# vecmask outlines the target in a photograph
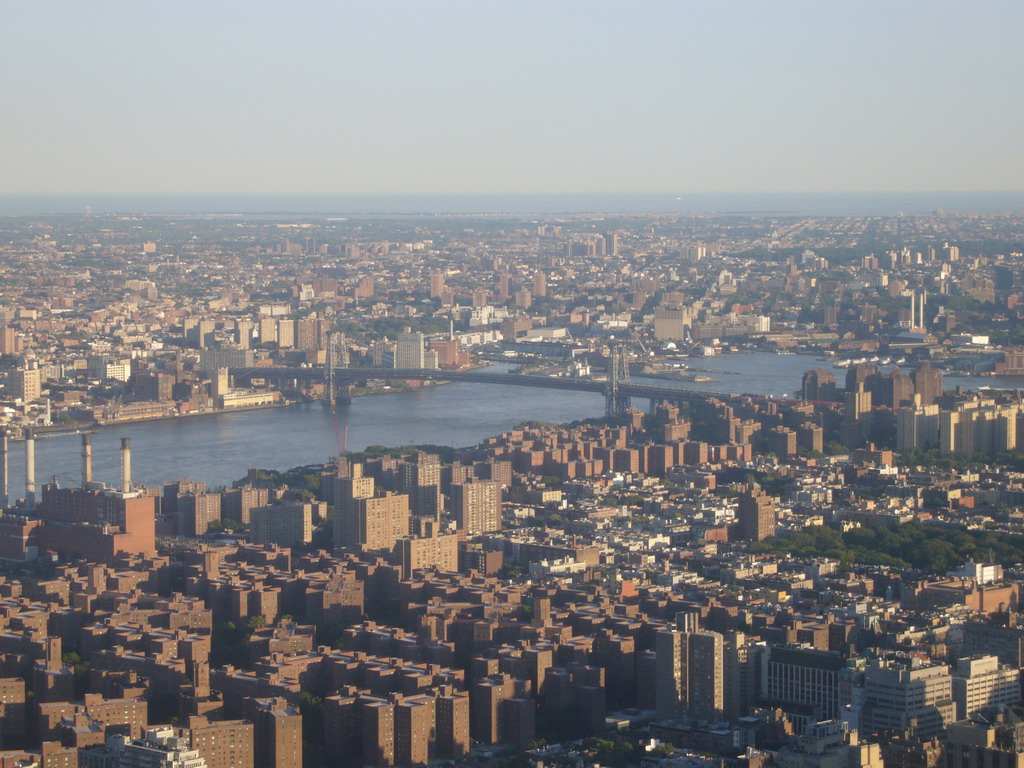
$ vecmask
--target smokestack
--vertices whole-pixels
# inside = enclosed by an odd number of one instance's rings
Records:
[[[35,449],[34,432],[30,427],[25,434],[26,479],[25,486],[25,493],[26,507],[30,510],[35,508],[35,492],[36,488],[35,475]]]
[[[126,437],[121,439],[121,488],[122,492],[127,493],[131,490],[131,439]]]
[[[911,314],[910,325],[911,329],[916,328],[916,321],[917,317],[916,312],[916,291],[912,291],[911,298]]]
[[[925,311],[927,291],[922,291],[920,306],[920,327],[924,330],[926,326],[925,321]]]
[[[8,436],[5,429],[0,434],[0,507],[6,508],[8,503]]]
[[[85,488],[92,482],[92,449],[91,434],[85,432],[82,436],[82,487]]]

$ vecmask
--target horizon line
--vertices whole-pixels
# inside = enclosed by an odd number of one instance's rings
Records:
[[[810,195],[861,194],[1024,194],[1024,187],[1017,189],[897,189],[893,190],[877,189],[829,189],[825,190],[795,189],[647,191],[557,191],[551,192],[529,191],[439,191],[433,192],[399,191],[376,192],[336,191],[325,192],[273,191],[213,191],[209,192],[191,191],[45,191],[20,192],[0,191],[0,197],[115,196],[223,196],[246,197],[277,196],[353,196],[368,197],[391,196],[633,196],[645,195],[673,197],[699,195],[790,194]]]

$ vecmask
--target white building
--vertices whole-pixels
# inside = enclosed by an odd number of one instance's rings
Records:
[[[426,349],[425,338],[424,334],[416,332],[406,332],[398,334],[394,355],[394,367],[400,369],[406,368],[437,369],[437,357],[435,352]]]
[[[864,732],[874,734],[885,731],[910,732],[925,739],[940,735],[946,726],[955,720],[955,707],[952,697],[952,682],[948,667],[944,664],[931,664],[912,657],[882,660],[867,668],[864,675],[864,704],[861,723]]]
[[[180,736],[172,726],[158,726],[145,729],[142,739],[130,740],[123,736],[111,737],[107,742],[107,748],[117,756],[117,768],[206,768],[206,760],[200,756],[198,751],[189,747],[189,740]]]
[[[1019,669],[999,665],[997,656],[984,656],[980,655],[958,659],[952,682],[953,699],[956,705],[956,716],[958,721],[972,718],[985,708],[1002,705],[1014,706],[1020,703],[1021,697]]]

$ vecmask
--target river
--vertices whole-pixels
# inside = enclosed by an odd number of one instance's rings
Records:
[[[348,427],[348,447],[357,451],[374,444],[394,446],[427,442],[458,447],[472,445],[530,419],[560,423],[603,415],[604,398],[597,394],[456,382],[409,392],[355,398],[351,405],[338,407],[337,426],[329,410],[318,403],[304,403],[286,407],[101,427],[93,437],[93,479],[116,485],[120,469],[120,437],[131,437],[133,479],[151,486],[186,477],[207,482],[210,487],[226,485],[244,476],[249,466],[280,469],[321,462],[338,453],[341,436]],[[812,356],[751,353],[704,359],[690,364],[733,374],[707,374],[719,381],[686,386],[699,389],[787,396],[799,388],[803,371],[818,366],[830,369],[830,365]],[[80,483],[80,436],[63,435],[36,439],[37,484],[56,478],[62,486]],[[9,456],[9,493],[12,499],[24,494],[24,443],[12,441]],[[1015,386],[994,378],[947,379],[947,386]],[[844,372],[835,369],[838,384],[842,385]],[[653,383],[671,384],[659,379],[648,379]],[[646,401],[635,404],[645,409]]]

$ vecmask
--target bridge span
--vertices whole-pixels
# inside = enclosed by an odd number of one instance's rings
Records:
[[[622,411],[622,405],[632,396],[667,402],[702,401],[711,398],[731,400],[746,396],[741,394],[692,389],[672,386],[542,376],[439,369],[339,368],[333,371],[335,386],[346,390],[353,382],[361,380],[416,380],[455,381],[589,392],[606,396],[608,412]],[[229,371],[236,381],[250,381],[254,379],[277,381],[324,381],[328,378],[324,367],[268,367],[233,368]],[[343,391],[342,400],[347,396]]]

